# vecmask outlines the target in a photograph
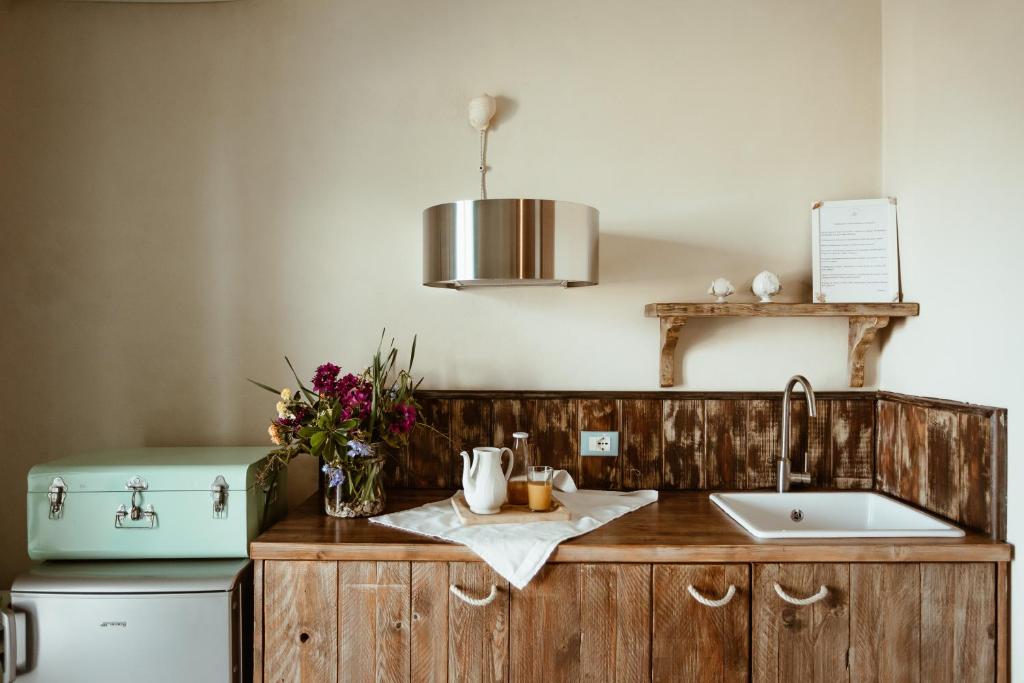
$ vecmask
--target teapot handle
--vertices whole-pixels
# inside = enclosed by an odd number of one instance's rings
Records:
[[[514,461],[514,453],[511,449],[507,447],[503,447],[499,454],[499,462],[502,455],[507,451],[509,456],[509,460],[507,468],[503,471],[505,480],[508,481],[512,472]]]

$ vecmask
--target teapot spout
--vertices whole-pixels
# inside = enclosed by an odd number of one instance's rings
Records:
[[[467,495],[471,495],[475,487],[469,454],[462,450],[461,455],[463,462],[463,473],[462,477],[463,489]]]

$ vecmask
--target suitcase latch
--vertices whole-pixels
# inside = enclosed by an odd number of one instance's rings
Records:
[[[57,476],[53,480],[48,490],[49,510],[48,518],[52,520],[62,519],[64,504],[67,492],[67,486],[65,482],[61,477]]]
[[[139,505],[139,499],[142,491],[148,490],[148,483],[138,475],[125,483],[125,488],[132,491],[130,507],[121,504],[115,512],[114,528],[146,528],[148,527],[124,524],[126,518],[132,521],[147,520],[149,524],[148,528],[155,528],[156,524],[156,512],[151,504],[143,507]]]
[[[212,501],[212,518],[223,518],[227,516],[227,511],[228,491],[229,487],[225,479],[222,475],[218,475],[214,481],[210,488]]]

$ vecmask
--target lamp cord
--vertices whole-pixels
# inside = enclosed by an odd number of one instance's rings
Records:
[[[480,183],[480,199],[487,199],[486,180],[487,167],[486,164],[487,137],[487,128],[480,130],[480,159],[479,163]]]

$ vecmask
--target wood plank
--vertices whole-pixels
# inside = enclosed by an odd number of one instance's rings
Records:
[[[621,405],[621,424],[620,441],[622,465],[622,488],[627,489],[645,489],[656,488],[660,485],[662,464],[661,452],[663,419],[661,402],[650,400],[622,400]]]
[[[552,562],[687,562],[708,563],[715,562],[916,561],[1009,561],[1012,547],[975,531],[961,538],[754,539],[713,504],[706,492],[680,492],[662,491],[657,503],[643,507],[591,532],[560,544],[551,557]],[[362,520],[342,520],[325,517],[316,498],[312,498],[250,544],[250,555],[255,559],[289,559],[463,561],[479,560],[468,548]],[[393,512],[448,498],[451,491],[389,491],[387,510]]]
[[[705,457],[705,447],[704,430],[705,421],[704,404],[703,400],[665,400],[663,404],[663,469],[660,489],[701,489]]]
[[[525,431],[530,432],[530,425],[525,410],[525,404],[523,400],[516,398],[498,398],[493,401],[493,443],[489,442],[485,445],[511,448],[514,444],[513,434],[517,431]],[[530,442],[534,441],[534,434],[530,433]]]
[[[752,400],[746,403],[746,426],[744,463],[745,467],[745,488],[752,489],[773,487],[776,483],[776,464],[780,457],[779,446],[779,433],[781,418],[781,401]]]
[[[263,683],[264,677],[264,622],[265,618],[264,609],[264,561],[254,561],[253,566],[253,584],[254,588],[253,605],[253,657],[252,665],[253,683]]]
[[[783,393],[779,390],[737,391],[709,390],[648,390],[644,391],[628,390],[473,390],[421,390],[416,393],[418,398],[453,399],[484,399],[490,401],[504,399],[533,400],[596,399],[706,400],[711,399],[779,399]],[[882,391],[822,390],[814,392],[820,398],[830,400],[866,400],[873,401],[880,397],[895,400],[900,397],[910,401],[919,400],[931,406],[941,404],[992,411],[996,409],[938,399],[925,399]]]
[[[494,445],[513,447],[512,434],[516,431],[528,432],[531,452],[531,465],[543,464],[568,471],[575,479],[579,479],[579,451],[577,422],[579,406],[576,399],[519,400],[502,398],[494,401]]]
[[[992,516],[992,473],[993,459],[991,418],[979,413],[964,411],[959,414],[958,436],[960,477],[959,486],[959,499],[960,507],[957,519],[966,526],[991,533],[994,528]]]
[[[511,597],[510,620],[510,676],[512,681],[580,681],[581,670],[581,566],[574,564],[547,564],[524,590],[515,592]]]
[[[705,460],[702,472],[703,476],[702,489],[730,489],[743,488],[745,483],[745,466],[743,460],[745,452],[745,402],[740,400],[707,400],[705,404],[705,425],[704,432],[706,436]]]
[[[649,680],[650,655],[651,593],[651,569],[650,565],[590,564],[582,566],[581,611],[581,657],[582,679],[586,681],[617,683]]]
[[[903,405],[900,412],[899,469],[899,497],[918,505],[923,505],[928,480],[927,439],[927,409],[916,405]]]
[[[871,402],[857,401],[837,401],[832,403],[831,420],[831,445],[833,469],[832,476],[832,485],[840,489],[871,489],[874,481],[874,406]]]
[[[451,480],[452,470],[448,463],[456,460],[457,452],[451,440],[441,434],[448,435],[451,430],[450,423],[449,402],[445,399],[427,399],[420,400],[422,410],[421,419],[442,434],[419,424],[412,433],[407,451],[406,462],[408,470],[406,476],[406,485],[415,488],[442,488],[453,486],[455,482]]]
[[[410,643],[410,679],[415,683],[441,683],[448,680],[449,643],[447,638],[449,610],[448,605],[449,587],[448,564],[443,562],[413,562],[411,566]]]
[[[337,562],[271,561],[264,563],[264,679],[273,682],[336,681],[338,660],[337,601]]]
[[[338,680],[343,683],[374,680],[381,681],[408,681],[410,674],[410,626],[411,572],[409,562],[344,562],[338,564]]]
[[[687,565],[655,565],[653,569],[653,636],[652,677],[654,681],[748,681],[750,654],[750,565]],[[736,587],[735,597],[726,605],[716,608],[701,605],[688,594],[687,587],[691,585],[707,598],[719,599],[725,595],[731,585]]]
[[[992,538],[1005,541],[1007,537],[1007,516],[1008,506],[1007,495],[1008,455],[1007,412],[1004,408],[994,411],[992,426],[992,435],[993,449],[992,453],[993,465],[992,503],[991,504],[993,523]]]
[[[997,562],[996,567],[996,677],[997,683],[1009,683],[1010,677],[1010,659],[1011,655],[1010,644],[1010,562]]]
[[[659,322],[659,386],[668,388],[676,384],[675,371],[675,353],[680,334],[687,321],[685,317],[660,317]]]
[[[816,417],[811,418],[807,414],[807,401],[797,396],[791,403],[790,441],[794,472],[808,472],[811,476],[811,487],[822,488],[832,487],[832,454],[831,417],[834,401],[820,398],[816,399]]]
[[[849,597],[850,577],[848,564],[755,564],[753,568],[752,609],[752,681],[777,683],[822,681],[832,683],[849,679],[846,659],[849,646]],[[824,584],[829,590],[829,596],[822,601],[806,606],[795,606],[782,601],[773,589],[777,582],[792,596],[803,597],[812,595]]]
[[[577,484],[582,488],[613,490],[621,489],[621,457],[580,456],[580,478]],[[619,420],[618,401],[614,399],[582,399],[577,402],[578,410],[577,426],[579,431],[620,431]]]
[[[471,452],[473,447],[494,445],[493,412],[492,401],[485,399],[456,399],[449,402],[451,437],[451,458],[448,466],[449,486],[461,488],[462,474],[462,461],[458,454],[463,450]]]
[[[865,316],[882,316],[897,317],[918,316],[920,304],[907,302],[897,303],[837,303],[831,304],[809,303],[734,303],[652,303],[645,306],[645,317],[730,317],[741,316],[764,317],[832,317]]]
[[[930,682],[991,681],[995,679],[997,647],[996,566],[990,563],[953,564],[949,563],[921,564],[921,680]]]
[[[890,318],[884,315],[872,316],[851,316],[848,321],[848,374],[850,387],[863,387],[865,379],[865,362],[867,350],[874,343],[878,330],[884,328],[889,324]]]
[[[960,504],[960,461],[959,436],[959,417],[956,411],[944,409],[927,409],[927,483],[924,506],[929,510],[954,520],[959,516]]]
[[[482,562],[449,564],[450,582],[470,596],[482,598],[488,595],[493,585],[499,590],[496,600],[485,606],[470,606],[449,593],[448,665],[449,680],[486,683],[509,680],[509,587],[507,582]],[[438,633],[434,636],[441,639],[443,634]]]
[[[548,465],[556,469],[565,469],[575,480],[579,480],[579,431],[577,427],[578,403],[575,399],[567,400],[530,400],[524,402],[525,420],[523,430],[530,433],[531,458],[535,464]]]
[[[921,675],[921,565],[912,563],[864,564],[857,563],[850,566],[850,681],[897,681],[911,683],[921,680],[929,681],[937,680]]]
[[[900,469],[900,442],[901,404],[892,400],[878,400],[876,407],[876,489],[891,495],[899,495],[900,489],[899,479]]]

